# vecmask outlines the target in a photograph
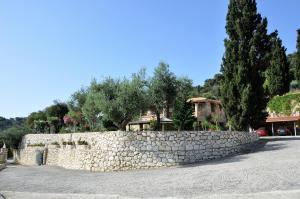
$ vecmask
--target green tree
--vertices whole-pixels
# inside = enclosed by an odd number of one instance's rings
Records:
[[[131,80],[125,79],[120,80],[118,79],[107,78],[102,82],[98,84],[97,82],[92,83],[91,90],[94,99],[90,102],[89,108],[85,106],[85,114],[94,117],[100,110],[102,115],[102,120],[106,125],[110,123],[110,121],[121,130],[126,130],[126,126],[131,120],[139,115],[144,112],[146,107],[148,107],[144,105],[147,104],[146,91],[145,70],[141,70],[138,74],[133,74]],[[91,107],[95,106],[96,111],[91,109]]]
[[[297,44],[296,49],[297,47],[296,56],[296,71],[295,69],[296,73],[296,81],[297,79],[299,83],[300,79],[300,29],[298,29],[297,32]]]
[[[263,86],[265,80],[263,73],[268,65],[268,62],[266,56],[269,50],[269,45],[267,31],[267,18],[262,19],[261,15],[257,13],[256,0],[230,0],[228,10],[226,21],[226,31],[228,35],[224,42],[225,44],[225,52],[221,69],[224,76],[221,90],[222,102],[227,118],[233,129],[238,130],[245,130],[249,127],[255,128],[265,119],[266,115],[265,110],[267,102]]]
[[[47,117],[47,121],[49,126],[50,132],[48,133],[58,133],[60,128],[64,125],[63,117],[64,119],[64,117],[69,111],[67,104],[58,101],[54,101],[54,104],[50,106],[45,109],[45,113]]]
[[[83,107],[82,108],[83,115],[89,126],[92,131],[98,130],[102,130],[103,129],[102,118],[102,113],[101,108],[99,102],[100,99],[101,101],[101,94],[97,89],[98,86],[96,81],[91,82],[90,91],[88,94],[85,102]]]
[[[148,93],[150,101],[151,106],[149,107],[155,112],[156,116],[156,125],[155,130],[160,130],[160,124],[161,126],[160,118],[160,114],[164,111],[166,112],[166,116],[169,117],[170,115],[169,109],[173,106],[176,94],[176,77],[169,69],[169,65],[165,63],[161,62],[157,65],[159,66],[155,68],[154,75],[151,79],[149,85],[149,93]]]
[[[270,37],[271,50],[270,53],[270,64],[268,68],[266,69],[266,73],[265,88],[271,99],[274,96],[278,95],[282,95],[288,92],[289,91],[290,81],[289,73],[290,73],[289,69],[289,65],[286,54],[286,50],[285,47],[283,47],[281,39],[278,37],[278,33],[276,30]]]
[[[50,133],[49,129],[49,125],[47,121],[45,120],[34,120],[34,124],[33,131],[36,133],[44,134],[45,133]]]
[[[47,120],[47,116],[45,112],[41,111],[37,111],[39,112],[34,112],[30,114],[27,118],[26,123],[27,124],[29,128],[34,129],[35,124],[33,123],[36,121],[41,121],[39,120],[45,121]]]
[[[296,58],[296,52],[292,53],[287,56],[290,68],[290,79],[291,81],[294,80],[298,79],[296,77],[296,67],[297,63],[296,63],[297,61],[296,60],[297,56]]]
[[[221,84],[223,77],[223,75],[218,73],[219,74],[215,74],[213,78],[205,80],[203,86],[198,86],[193,89],[193,94],[191,94],[195,97],[201,96],[204,97],[211,99],[220,99],[221,97],[221,89],[220,91]]]
[[[0,133],[0,142],[2,145],[3,141],[6,145],[8,149],[17,149],[21,140],[24,135],[31,132],[31,130],[23,125],[21,126],[16,126],[9,128],[5,130]]]
[[[191,96],[191,94],[193,90],[192,84],[192,80],[191,80],[187,78],[179,78],[177,82],[177,94],[176,99],[174,104],[173,115],[172,117],[174,126],[179,130],[177,131],[186,130],[190,130],[193,128],[193,124],[195,120],[195,118],[193,115],[194,111],[194,107],[192,103],[188,101]]]
[[[49,133],[58,133],[63,124],[61,122],[59,118],[57,117],[55,117],[51,116],[53,117],[48,117],[47,120],[47,125],[49,129]]]
[[[87,99],[87,96],[89,92],[87,89],[81,88],[81,89],[72,94],[70,99],[68,103],[67,102],[69,110],[77,112],[80,112],[85,103]]]

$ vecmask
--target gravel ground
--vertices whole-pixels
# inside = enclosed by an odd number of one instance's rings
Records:
[[[38,166],[34,167],[14,165],[10,165],[5,169],[0,172],[0,192],[7,198],[88,198],[204,198],[263,198],[300,198],[300,139],[291,139],[272,139],[260,141],[255,150],[249,149],[248,153],[216,161],[170,168],[151,170],[130,171],[124,172],[94,173],[83,171],[66,170],[58,167]]]

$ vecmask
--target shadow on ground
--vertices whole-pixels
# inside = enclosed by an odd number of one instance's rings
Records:
[[[287,147],[287,145],[283,143],[276,143],[276,141],[285,140],[300,140],[300,138],[270,138],[266,139],[261,139],[254,143],[243,148],[240,153],[234,155],[230,155],[226,157],[215,160],[208,160],[195,163],[185,164],[178,166],[178,168],[197,167],[207,165],[214,165],[230,163],[239,162],[249,158],[246,154],[255,153],[261,153],[269,151],[274,151],[283,149]]]

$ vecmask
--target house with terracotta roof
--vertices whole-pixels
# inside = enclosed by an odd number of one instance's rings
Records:
[[[218,122],[219,124],[224,125],[225,125],[226,121],[226,116],[221,104],[221,101],[217,100],[210,99],[202,97],[198,97],[189,99],[194,105],[195,109],[194,115],[197,119],[199,125],[205,120],[209,121],[214,120]]]
[[[201,127],[201,122],[205,120],[209,121],[213,120],[213,119],[218,121],[218,123],[222,125],[226,123],[226,118],[220,101],[218,100],[214,100],[202,97],[195,97],[197,98],[192,98],[188,100],[194,105],[195,112],[194,110],[194,115],[197,121],[199,126]],[[149,110],[145,115],[141,115],[139,119],[135,121],[130,122],[127,126],[127,130],[130,131],[140,131],[147,130],[151,129],[151,124],[156,120],[156,116],[153,112]],[[167,117],[165,111],[160,115],[161,119],[161,128],[163,131],[166,130],[174,130],[171,117],[172,117],[172,109],[170,109],[169,112],[170,118]]]
[[[266,126],[269,131],[272,135],[276,135],[276,130],[279,128],[287,128],[294,136],[299,135],[300,115],[300,94],[299,92],[297,93],[289,93],[285,95],[281,96],[277,96],[270,101],[274,100],[274,106],[279,107],[280,111],[276,110],[272,110],[272,104],[269,104],[269,106],[267,110],[269,115],[268,116],[266,120]]]

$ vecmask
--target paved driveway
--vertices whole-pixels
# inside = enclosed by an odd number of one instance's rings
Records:
[[[57,167],[39,166],[33,167],[12,165],[0,172],[0,192],[7,198],[43,198],[47,199],[54,198],[131,198],[228,198],[300,198],[300,140],[291,139],[287,140],[278,139],[280,140],[269,140],[261,141],[255,150],[249,153],[228,158],[222,160],[178,167],[152,170],[102,173],[93,173],[85,171],[79,171],[67,170]]]

